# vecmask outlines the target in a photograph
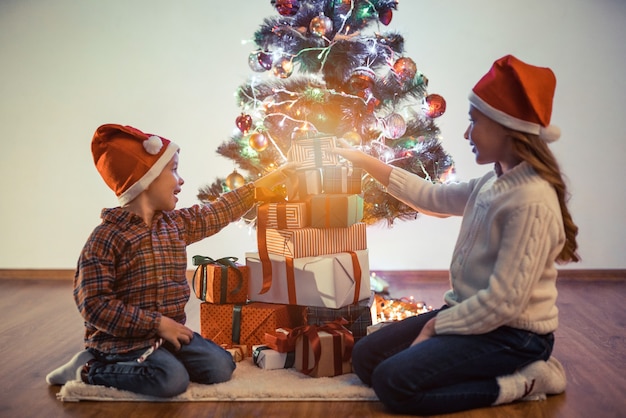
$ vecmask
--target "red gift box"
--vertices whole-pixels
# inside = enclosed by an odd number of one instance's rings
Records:
[[[245,305],[233,304],[218,305],[207,303],[200,303],[200,327],[202,336],[213,341],[218,344],[239,345],[246,345],[249,351],[253,345],[264,344],[266,333],[274,331],[278,328],[293,328],[303,325],[305,320],[304,307],[286,305],[253,302]]]
[[[205,302],[220,304],[231,303],[245,303],[247,300],[247,292],[249,285],[249,267],[236,263],[237,258],[233,257],[225,257],[217,260],[207,257],[197,255],[193,257],[193,262],[197,267],[192,280],[192,287],[197,298]]]

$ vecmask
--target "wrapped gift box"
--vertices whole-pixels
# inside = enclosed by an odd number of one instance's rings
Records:
[[[247,356],[248,350],[247,346],[243,345],[234,345],[222,344],[221,346],[232,355],[233,361],[238,362],[243,361]]]
[[[295,340],[289,338],[290,329],[279,328],[276,331],[267,333],[265,335],[265,344],[270,348],[278,352],[283,353],[290,352],[295,350]]]
[[[323,194],[310,197],[310,206],[311,220],[310,225],[317,228],[348,227],[361,221],[363,217],[363,198],[355,194],[350,195],[346,194]]]
[[[231,345],[245,345],[250,348],[254,345],[264,344],[265,333],[274,331],[278,328],[293,328],[304,324],[304,308],[299,306],[292,306],[263,303],[250,303],[243,305],[233,304],[217,305],[204,302],[200,306],[200,321],[201,335],[205,338],[209,339],[220,345],[224,344]]]
[[[309,332],[297,337],[295,355],[295,362],[294,367],[299,371],[313,377],[330,377],[352,372],[351,353],[353,341],[352,343],[350,332],[344,328],[343,330],[321,330],[325,327],[321,327],[320,329]],[[313,347],[319,346],[319,357],[317,356]]]
[[[374,303],[374,295],[372,292],[369,298],[356,303],[338,309],[318,307],[314,307],[310,306],[306,308],[306,314],[307,324],[312,325],[320,325],[340,319],[344,319],[348,322],[344,326],[351,331],[355,342],[368,334],[368,329],[372,324],[376,314]]]
[[[362,177],[363,171],[361,168],[357,168],[342,166],[325,166],[323,169],[323,192],[327,194],[360,194],[362,190]]]
[[[397,322],[399,321],[387,320],[389,321],[382,321],[372,325],[368,326],[366,334],[368,335],[381,329],[382,328]]]
[[[335,147],[336,137],[317,137],[315,138],[294,140],[288,154],[289,161],[298,163],[298,168],[302,169],[309,168],[321,168],[322,166],[331,165],[333,166],[338,164],[338,159],[337,155],[330,151]]]
[[[266,345],[253,346],[252,356],[254,364],[263,369],[270,370],[274,369],[291,368],[294,366],[295,360],[295,351],[281,353],[272,349]]]
[[[295,174],[291,176],[287,185],[287,194],[290,201],[304,201],[308,196],[322,193],[323,188],[320,168],[310,168],[308,169],[300,169],[296,170]]]
[[[267,219],[265,225],[268,228],[284,229],[295,228],[303,228],[308,226],[310,221],[310,216],[308,210],[308,206],[306,202],[283,202],[279,203],[267,203]]]
[[[366,224],[360,222],[347,227],[323,228],[315,228],[311,227],[296,229],[267,229],[265,233],[266,239],[266,248],[269,253],[295,258],[309,257],[313,256],[338,253],[348,251],[355,251],[367,249],[366,230]]]
[[[249,270],[247,266],[236,263],[237,258],[233,257],[227,257],[215,260],[211,258],[202,256],[193,256],[193,263],[198,266],[193,276],[192,285],[195,294],[197,298],[203,301],[217,304],[236,303],[245,303],[247,300],[247,293],[249,285]]]
[[[246,264],[250,267],[249,298],[254,301],[309,306],[340,308],[370,297],[370,282],[368,249],[356,251],[302,258],[288,258],[274,254],[269,254],[272,272],[271,286],[267,292],[260,294],[263,284],[263,271],[259,253],[246,253]]]

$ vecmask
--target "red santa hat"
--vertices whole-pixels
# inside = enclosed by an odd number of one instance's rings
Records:
[[[114,124],[106,124],[99,127],[94,134],[91,145],[95,166],[105,182],[115,193],[122,206],[133,200],[155,180],[179,149],[177,145],[167,139],[151,134],[145,133],[133,127]]]
[[[552,105],[556,84],[556,78],[553,72],[548,68],[534,66],[523,62],[510,54],[495,61],[489,72],[482,77],[469,94],[469,100],[471,104],[488,117],[501,124],[514,130],[537,135],[546,142],[556,141],[560,136],[560,129],[556,126],[550,124]]]

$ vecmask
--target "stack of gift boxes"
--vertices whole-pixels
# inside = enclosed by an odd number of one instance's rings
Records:
[[[257,209],[257,251],[245,254],[245,266],[230,258],[228,265],[209,259],[198,257],[194,285],[195,294],[205,302],[201,304],[201,332],[203,336],[223,345],[228,349],[252,355],[257,365],[266,369],[292,367],[311,376],[333,376],[351,371],[350,353],[354,342],[366,334],[368,326],[372,324],[372,301],[366,231],[366,225],[362,223],[361,170],[338,164],[336,155],[330,152],[336,140],[331,137],[295,140],[288,158],[297,164],[296,176],[287,183],[288,199],[276,199],[269,193],[259,193],[260,204]],[[216,289],[202,294],[211,282],[220,282]]]

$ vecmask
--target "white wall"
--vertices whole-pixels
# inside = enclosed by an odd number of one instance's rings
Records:
[[[174,2],[165,0],[93,1],[69,0],[1,0],[0,5],[0,214],[0,268],[73,268],[83,243],[98,221],[101,208],[116,205],[116,199],[97,174],[91,159],[90,140],[95,127],[108,122],[128,124],[173,139],[182,147],[180,172],[186,180],[180,204],[194,205],[198,187],[232,171],[233,163],[216,155],[215,148],[231,134],[238,111],[232,94],[250,74],[246,59],[253,46],[240,41],[250,38],[264,17],[275,13],[269,0],[228,1],[184,0]],[[626,87],[626,3],[622,0],[429,1],[403,0],[388,29],[404,34],[407,51],[430,80],[429,92],[442,94],[448,101],[448,112],[439,119],[446,148],[455,158],[459,180],[483,174],[489,167],[477,166],[463,136],[467,121],[467,92],[499,56],[511,53],[528,62],[553,68],[558,79],[553,122],[561,127],[564,135],[553,147],[571,184],[571,211],[580,228],[579,241],[583,262],[569,267],[589,269],[626,268],[624,218],[626,199],[624,181]],[[447,269],[460,221],[421,217],[415,221],[398,223],[394,228],[371,227],[367,234],[372,269]],[[231,225],[219,234],[189,248],[189,255],[238,256],[256,248],[254,233],[239,225]]]

